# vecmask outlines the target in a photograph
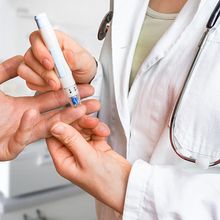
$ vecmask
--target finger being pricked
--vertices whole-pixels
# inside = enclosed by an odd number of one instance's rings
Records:
[[[81,105],[76,108],[75,107],[65,108],[61,110],[56,110],[45,113],[41,118],[39,122],[35,125],[33,133],[34,135],[35,133],[34,140],[37,140],[43,138],[47,138],[51,136],[50,131],[51,128],[54,123],[58,122],[62,122],[67,124],[71,124],[75,121],[82,117],[82,116],[86,114],[86,107],[85,105]]]
[[[71,124],[75,123],[82,117],[89,113],[98,111],[100,106],[98,101],[96,100],[86,100],[81,104],[77,107],[70,107],[62,109],[63,110],[58,109],[44,113],[39,123],[35,126],[34,130],[36,135],[35,140],[42,138],[46,138],[51,136],[50,131],[51,126],[55,123],[60,121],[65,123],[67,124]]]
[[[60,91],[52,92],[54,91],[44,93],[38,95],[33,98],[30,97],[28,101],[30,108],[34,108],[38,109],[41,113],[53,110],[54,109],[61,107],[66,106],[70,100],[69,99],[63,90],[58,90]],[[100,105],[98,101],[96,100],[90,99],[92,100],[87,100],[82,102],[82,104],[86,105],[87,110],[88,114],[98,111],[100,109]],[[92,86],[88,85],[84,85],[86,86],[79,86],[78,89],[79,87],[80,96],[83,98],[89,97],[93,94],[93,90]],[[21,105],[24,99],[21,99]]]

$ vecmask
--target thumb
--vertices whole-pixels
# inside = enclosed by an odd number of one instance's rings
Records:
[[[24,149],[27,144],[31,143],[31,141],[32,131],[35,124],[34,121],[37,121],[38,113],[36,110],[32,109],[30,110],[28,110],[24,113],[20,123],[19,127],[13,137],[10,139],[8,147],[9,157],[14,158]]]
[[[66,49],[62,51],[64,52],[63,53],[66,60],[69,66],[72,71],[76,71],[80,69],[81,68],[81,64],[80,64],[81,62],[79,58],[81,58],[78,56],[82,53],[75,53],[71,50]]]
[[[20,65],[23,60],[23,57],[21,56],[16,56],[14,57],[13,57],[7,60],[0,64],[0,84],[8,80],[17,76],[17,69],[19,65]]]
[[[80,158],[84,155],[86,155],[90,153],[91,152],[92,154],[92,149],[90,146],[80,133],[75,129],[69,125],[66,124],[61,122],[57,122],[51,129],[51,132],[54,137],[55,137],[70,150],[73,155],[79,159]]]
[[[75,79],[77,83],[87,83],[91,81],[91,80],[94,76],[96,72],[96,68],[97,68],[95,59],[90,55],[87,51],[83,50],[79,52],[75,52],[71,50],[64,50],[63,53],[66,60],[68,64],[74,75],[74,79]]]

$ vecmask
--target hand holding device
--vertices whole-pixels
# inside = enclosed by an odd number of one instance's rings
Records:
[[[21,64],[18,70],[19,76],[23,78],[27,83],[27,84],[30,89],[45,92],[45,91],[56,90],[60,89],[61,85],[57,75],[54,71],[54,62],[52,57],[46,46],[42,39],[40,31],[34,31],[30,36],[30,40],[31,46],[25,54],[24,59],[24,63]],[[83,84],[88,84],[92,79],[95,76],[97,68],[95,59],[89,52],[82,47],[75,41],[63,32],[59,31],[55,31],[59,44],[62,49],[63,54],[72,72],[76,83]]]
[[[63,88],[65,92],[70,99],[70,104],[74,106],[78,106],[80,103],[80,99],[77,87],[74,79],[72,75],[72,72],[69,67],[64,57],[58,41],[51,25],[45,13],[42,13],[36,16],[35,15],[35,20],[41,33],[41,35],[45,43],[53,58],[55,65],[55,70],[60,79]]]

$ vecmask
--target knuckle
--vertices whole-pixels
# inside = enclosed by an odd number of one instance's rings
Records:
[[[38,71],[38,73],[37,73],[40,77],[44,79],[47,74],[46,75],[46,70],[42,70],[44,71]]]
[[[55,167],[58,174],[62,177],[66,178],[66,176],[63,170],[62,163],[58,162],[55,164]]]
[[[29,89],[33,90],[37,90],[36,86],[35,86],[32,84],[26,81],[26,84]]]
[[[48,71],[44,68],[41,66],[37,68],[35,72],[36,72],[36,74],[43,78],[46,78],[44,77],[48,75]]]
[[[68,135],[64,136],[64,139],[63,140],[65,145],[70,146],[72,146],[77,140],[78,139],[76,134],[70,134],[72,135]]]
[[[27,78],[25,76],[27,72],[27,68],[26,64],[22,63],[21,63],[18,68],[17,71],[18,76],[19,76],[24,79]]]
[[[26,52],[24,56],[24,61],[27,65],[29,63],[31,58],[32,54],[31,48],[29,48]]]
[[[72,136],[65,136],[63,140],[65,145],[71,145],[74,141],[74,137]]]
[[[6,155],[6,159],[8,160],[12,160],[16,159],[17,155],[11,147],[8,147],[5,154]]]
[[[60,160],[54,161],[55,166],[56,170],[60,176],[65,177],[63,178],[71,179],[71,177],[69,177],[68,172],[66,169],[66,167],[70,167],[73,164],[72,157],[68,157],[63,160]],[[73,173],[71,173],[71,176],[74,177]]]
[[[63,91],[61,89],[60,91],[52,93],[53,98],[54,102],[57,102],[55,104],[58,106],[63,106],[63,100],[65,100],[66,98],[66,97]],[[66,102],[67,101],[69,100],[66,100]]]
[[[54,161],[55,166],[56,170],[57,171],[59,175],[63,176],[62,167],[62,163],[59,159],[58,161]]]
[[[42,69],[39,68],[39,69],[35,71],[35,74],[39,76],[40,78],[44,79],[46,74],[46,70]]]
[[[51,70],[49,71],[46,70],[42,72],[42,75],[44,76],[41,76],[47,79],[54,78],[52,77],[56,75],[54,71],[55,70]]]
[[[17,74],[21,77],[22,77],[22,74],[24,70],[25,66],[25,64],[23,63],[21,64],[20,64],[17,70]]]
[[[40,70],[37,72],[37,76],[38,75],[46,82],[44,83],[48,83],[48,82],[50,79],[50,75],[48,71],[44,69]]]
[[[43,79],[47,79],[48,77],[48,71],[43,68],[39,68],[37,72],[35,73],[38,75]]]

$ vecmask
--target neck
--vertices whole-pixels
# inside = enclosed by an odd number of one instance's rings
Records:
[[[178,13],[182,8],[187,1],[188,0],[150,0],[149,5],[152,9],[158,12],[163,13]]]

